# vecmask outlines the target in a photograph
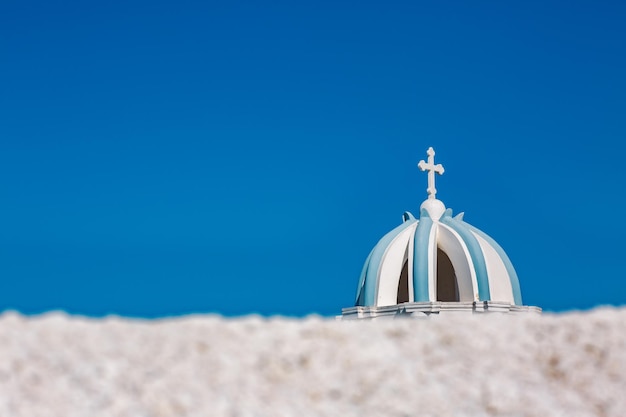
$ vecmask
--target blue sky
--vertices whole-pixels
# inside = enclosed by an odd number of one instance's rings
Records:
[[[447,172],[437,181],[438,198],[501,243],[517,268],[525,302],[554,311],[626,304],[624,271],[626,94],[626,5],[622,2],[177,2],[149,1],[99,2],[11,1],[0,4],[0,308],[32,313],[61,309],[77,314],[155,317],[200,312],[227,314],[333,315],[353,303],[361,265],[377,240],[399,223],[405,209],[417,214],[426,194],[426,176],[415,166],[431,145]]]

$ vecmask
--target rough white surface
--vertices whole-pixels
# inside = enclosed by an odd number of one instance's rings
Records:
[[[28,318],[11,312],[0,316],[0,416],[53,417],[275,416],[542,416],[626,416],[626,308],[601,308],[590,312],[553,315],[454,316],[425,319],[339,322],[314,318],[301,320],[248,318],[224,319],[214,316],[196,316],[174,319],[145,321],[110,318],[102,320],[80,318],[57,313]]]

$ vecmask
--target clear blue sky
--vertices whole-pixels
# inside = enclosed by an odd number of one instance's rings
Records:
[[[330,316],[353,304],[361,264],[377,240],[400,222],[405,209],[416,213],[426,194],[426,176],[415,167],[431,145],[447,172],[437,180],[438,198],[501,243],[516,266],[526,303],[557,311],[626,302],[625,247],[626,3],[589,1],[485,2],[406,1],[366,2],[197,2],[152,0],[111,2],[4,1],[0,7],[0,308],[34,313],[56,309],[87,315],[115,314],[150,317],[200,312],[302,315],[314,312]]]

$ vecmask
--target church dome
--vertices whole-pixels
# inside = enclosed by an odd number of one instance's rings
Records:
[[[428,171],[428,199],[421,204],[418,220],[409,212],[404,213],[402,223],[382,237],[365,261],[358,284],[355,307],[344,309],[344,316],[363,312],[365,307],[370,313],[415,311],[438,312],[441,308],[456,309],[469,309],[474,311],[478,308],[504,311],[541,310],[535,307],[523,307],[518,276],[508,256],[498,243],[486,234],[463,220],[463,213],[454,216],[452,211],[436,198],[436,190],[434,184],[434,173],[442,174],[444,170],[441,164],[434,165],[434,150],[428,148],[428,162],[420,161],[419,168]]]
[[[407,211],[403,216],[403,223],[385,235],[372,250],[363,267],[358,289],[356,306],[384,306],[410,302],[449,301],[500,301],[522,306],[522,301],[518,277],[510,260],[502,248],[485,233],[463,221],[463,214],[453,217],[451,209],[445,209],[441,215],[433,217],[427,208],[421,208],[419,220]]]

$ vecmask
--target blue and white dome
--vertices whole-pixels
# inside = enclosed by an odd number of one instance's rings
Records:
[[[369,311],[388,311],[390,315],[393,308],[387,306],[403,307],[405,313],[412,306],[414,311],[432,311],[433,304],[450,309],[463,305],[475,310],[477,305],[483,305],[485,310],[490,306],[506,306],[506,311],[541,310],[535,307],[522,307],[522,298],[517,274],[510,260],[502,248],[490,237],[482,231],[463,221],[463,213],[456,216],[435,197],[434,173],[442,174],[444,170],[440,164],[434,165],[434,151],[430,147],[428,163],[421,161],[419,165],[420,169],[429,171],[428,199],[422,203],[418,220],[409,211],[403,214],[403,223],[385,235],[372,250],[363,267],[357,291],[355,307],[344,309],[344,316]],[[425,305],[429,306],[430,310],[424,310]]]
[[[440,200],[427,200],[421,207],[419,221],[408,211],[403,216],[404,222],[384,236],[372,250],[366,261],[361,274],[356,301],[356,306],[386,306],[409,302],[462,301],[494,301],[505,302],[515,305],[522,305],[522,301],[518,277],[512,264],[505,252],[494,240],[483,232],[463,221],[463,213],[453,218],[451,209],[445,209]]]

